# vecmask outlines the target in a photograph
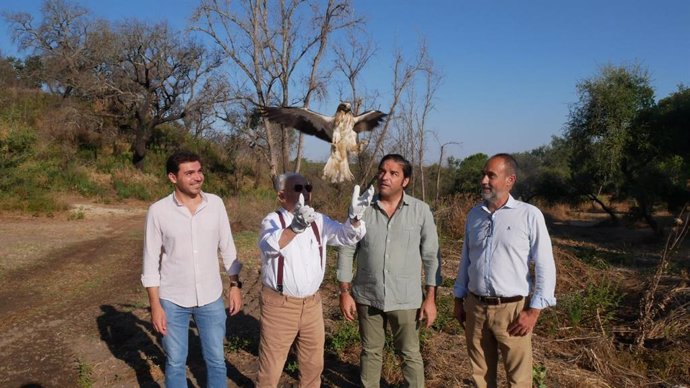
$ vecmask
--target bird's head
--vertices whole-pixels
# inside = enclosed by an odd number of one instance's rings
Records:
[[[351,104],[347,102],[342,102],[338,105],[337,112],[345,111],[343,112],[351,112]]]

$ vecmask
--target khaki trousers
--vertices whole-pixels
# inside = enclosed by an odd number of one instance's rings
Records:
[[[402,357],[402,372],[405,382],[403,387],[424,388],[424,367],[419,345],[419,326],[416,319],[417,315],[417,309],[392,311],[386,312],[370,306],[357,304],[357,309],[362,347],[360,362],[360,377],[362,386],[366,388],[379,387],[380,383],[383,354],[385,342],[385,330],[388,322],[390,322],[396,352]]]
[[[470,294],[465,300],[464,307],[466,314],[466,325],[465,332],[469,356],[473,370],[473,378],[478,388],[497,388],[497,371],[499,351],[502,357],[508,380],[508,386],[516,388],[530,388],[532,384],[532,359],[531,332],[525,336],[512,336],[507,333],[507,326],[516,319],[524,307],[525,300],[497,305],[486,305]]]
[[[321,384],[321,375],[324,365],[324,349],[325,335],[322,304],[319,292],[310,297],[302,298],[295,298],[282,295],[276,291],[264,286],[261,292],[261,299],[259,361],[258,388],[274,388],[278,385],[287,356],[291,346],[295,341],[299,367],[299,387],[308,388],[318,388]]]

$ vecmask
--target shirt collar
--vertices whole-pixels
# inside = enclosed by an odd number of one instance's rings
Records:
[[[177,198],[175,194],[175,191],[173,191],[171,195],[174,203],[176,206],[180,207],[184,206],[184,204],[180,202]],[[201,204],[206,204],[208,200],[206,195],[201,190],[200,193],[202,200]]]
[[[400,202],[396,208],[396,210],[402,208],[402,206],[406,206],[409,205],[408,195],[407,195],[405,191],[403,191],[403,194]],[[380,199],[379,194],[376,194],[373,201],[372,200],[372,205],[374,205],[378,208],[381,209],[380,203]]]
[[[495,210],[497,211],[500,210],[504,208],[516,208],[519,204],[517,200],[514,199],[510,193],[507,202],[500,208]],[[482,201],[482,209],[488,213],[492,213],[491,212],[486,204],[485,200],[483,203]]]

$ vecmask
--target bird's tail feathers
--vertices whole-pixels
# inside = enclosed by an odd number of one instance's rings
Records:
[[[346,181],[350,181],[354,180],[354,177],[350,170],[349,165],[347,159],[341,160],[337,160],[331,156],[330,156],[325,165],[323,171],[323,178],[333,183],[338,183]]]

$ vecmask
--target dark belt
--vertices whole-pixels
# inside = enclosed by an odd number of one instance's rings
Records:
[[[471,293],[473,296],[483,303],[489,305],[498,305],[507,303],[511,303],[520,301],[524,299],[524,297],[519,295],[518,296],[504,297],[482,296],[477,295],[473,293]]]

